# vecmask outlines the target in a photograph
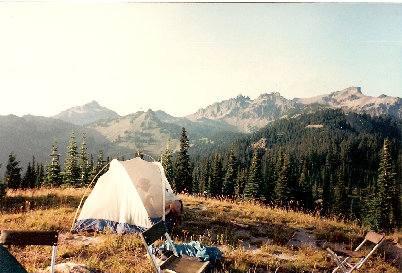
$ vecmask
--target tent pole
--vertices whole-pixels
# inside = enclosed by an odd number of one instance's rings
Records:
[[[166,195],[165,197],[166,191],[166,183],[163,178],[163,174],[161,173],[162,190],[163,191],[162,196],[162,211],[163,209],[162,214],[162,219],[165,223],[165,209],[166,203],[165,205],[166,199]],[[160,161],[162,168],[161,170],[160,168],[160,172],[162,172],[163,168],[162,161],[162,156],[161,159],[161,163]]]

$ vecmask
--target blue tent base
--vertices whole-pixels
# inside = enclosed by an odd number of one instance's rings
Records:
[[[87,231],[91,232],[95,231],[105,233],[103,232],[108,232],[120,234],[127,234],[140,233],[146,230],[147,228],[137,226],[126,223],[121,223],[109,220],[99,219],[83,219],[85,220],[80,220],[76,222],[74,227],[71,233],[76,233],[82,231]],[[151,218],[151,222],[155,223],[161,220],[161,218]]]

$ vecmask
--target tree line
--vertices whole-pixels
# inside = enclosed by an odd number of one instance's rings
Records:
[[[202,195],[206,197],[229,198],[233,200],[253,200],[264,204],[311,212],[317,212],[325,216],[335,216],[358,221],[377,230],[381,229],[388,230],[401,227],[402,220],[401,205],[401,177],[402,155],[401,143],[402,121],[391,117],[376,117],[352,113],[346,114],[339,110],[325,110],[302,114],[295,118],[279,120],[256,132],[236,139],[231,144],[208,150],[206,145],[202,150],[191,147],[185,127],[181,130],[179,151],[173,152],[168,146],[160,157],[167,177],[175,192]],[[52,145],[49,162],[46,167],[36,162],[34,156],[23,174],[14,154],[10,153],[6,169],[5,183],[11,189],[47,186],[65,186],[80,187],[88,185],[105,164],[103,152],[99,151],[97,159],[88,153],[84,136],[79,150],[73,132],[71,136],[64,163],[62,168],[56,140]]]
[[[390,117],[377,117],[326,109],[315,113],[303,114],[296,118],[280,120],[253,134],[236,140],[228,147],[201,153],[192,153],[184,127],[180,142],[180,149],[174,156],[168,148],[162,156],[162,162],[176,192],[185,192],[212,197],[222,197],[237,200],[254,200],[269,205],[286,207],[292,209],[319,213],[326,216],[335,216],[358,221],[377,230],[381,229],[388,230],[401,227],[401,171],[402,161],[401,138],[401,121]]]
[[[6,166],[5,179],[4,177],[5,186],[11,189],[19,189],[38,188],[43,186],[50,187],[66,186],[77,187],[87,186],[109,160],[104,161],[104,155],[101,149],[95,161],[93,154],[89,154],[86,145],[86,136],[84,132],[79,150],[75,139],[75,135],[73,130],[70,139],[69,147],[68,145],[63,168],[60,161],[60,155],[58,152],[58,147],[56,139],[52,144],[50,156],[50,162],[45,166],[41,163],[37,163],[34,155],[31,162],[29,162],[24,173],[20,163],[12,151],[9,155],[9,158]]]

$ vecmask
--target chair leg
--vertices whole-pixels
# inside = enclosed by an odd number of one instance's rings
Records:
[[[55,262],[57,249],[57,245],[55,245],[54,244],[52,253],[51,266],[51,273],[54,273],[55,271]]]

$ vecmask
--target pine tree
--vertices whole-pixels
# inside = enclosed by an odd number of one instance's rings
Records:
[[[93,180],[96,174],[96,170],[95,166],[94,157],[92,153],[90,155],[89,166],[88,164],[89,179],[87,180],[91,181]]]
[[[235,156],[233,147],[232,147],[229,159],[226,173],[223,185],[223,195],[233,198],[235,193],[235,188],[237,181],[237,179],[238,165],[236,156]]]
[[[82,142],[80,150],[79,164],[80,176],[81,186],[85,186],[89,183],[90,177],[90,171],[88,158],[88,154],[85,139],[86,141],[86,134],[84,133],[82,138]]]
[[[247,183],[248,174],[248,170],[249,169],[245,168],[240,170],[239,171],[237,175],[237,183],[235,187],[235,198],[239,200],[243,199],[244,197],[244,190]]]
[[[106,171],[102,171],[102,173],[100,173],[105,164],[103,150],[99,150],[98,158],[97,159],[95,169],[95,175],[99,174],[98,175],[98,177],[104,173]]]
[[[325,169],[323,175],[323,181],[322,202],[322,211],[324,215],[328,215],[331,211],[333,203],[333,192],[332,188],[333,182],[333,176],[331,172],[330,174],[329,164],[329,162]],[[328,156],[327,158],[327,163],[328,161]]]
[[[260,160],[258,148],[255,148],[253,152],[253,156],[246,185],[245,186],[244,193],[244,197],[246,200],[259,199],[263,196],[263,182],[261,166],[261,162]]]
[[[192,184],[192,193],[199,193],[199,187],[200,175],[200,171],[198,167],[194,167],[193,165],[193,171],[192,175],[193,179]]]
[[[209,187],[211,172],[211,165],[209,160],[207,160],[205,164],[202,165],[202,167],[200,177],[199,188],[199,192],[205,196],[209,193]]]
[[[333,208],[334,206],[334,212],[338,215],[346,217],[348,214],[349,208],[349,204],[347,191],[346,186],[344,175],[344,168],[343,168],[339,170],[338,175],[338,182],[335,189],[335,202]]]
[[[302,172],[299,179],[299,186],[301,194],[300,199],[301,203],[302,201],[303,208],[309,210],[313,209],[313,193],[312,188],[308,174],[307,165],[305,160],[304,162]]]
[[[215,157],[212,168],[212,174],[211,181],[209,189],[209,194],[212,196],[218,196],[222,194],[222,188],[224,176],[222,159],[220,155],[216,154]]]
[[[51,186],[60,186],[62,183],[63,178],[61,174],[61,168],[59,158],[60,158],[60,154],[56,153],[58,152],[57,142],[55,139],[53,145],[52,143],[51,154],[48,155],[51,157],[51,161],[47,166],[47,168],[46,185]]]
[[[30,187],[29,186],[33,178],[32,171],[31,163],[29,161],[27,169],[22,179],[21,186],[22,189],[26,189]]]
[[[80,186],[80,170],[77,160],[78,154],[77,150],[78,148],[75,139],[74,131],[73,130],[70,140],[70,145],[68,146],[64,165],[64,174],[63,178],[65,184],[77,187]]]
[[[180,149],[177,156],[175,160],[175,173],[174,182],[176,189],[179,193],[184,191],[191,192],[192,188],[192,172],[190,166],[190,161],[188,153],[189,141],[187,137],[185,128],[183,126],[180,141]]]
[[[397,227],[401,227],[402,225],[402,191],[401,193],[402,187],[402,149],[399,149],[399,154],[396,161],[396,165],[394,169],[396,170],[396,178],[394,179],[393,196],[393,213],[394,217],[393,218],[394,226]]]
[[[44,183],[45,179],[45,175],[44,166],[42,162],[41,164],[37,164],[37,171],[36,182],[35,186],[38,188],[40,188]],[[61,182],[61,179],[60,180]]]
[[[383,147],[381,160],[379,170],[379,174],[377,184],[378,187],[377,192],[377,202],[378,220],[377,220],[379,228],[386,230],[390,230],[394,226],[393,219],[393,213],[394,185],[397,183],[393,180],[395,179],[395,174],[392,169],[392,160],[391,155],[389,149],[389,140],[385,139]]]
[[[21,187],[21,169],[19,166],[19,161],[17,161],[15,156],[14,156],[12,152],[9,155],[8,164],[7,162],[6,170],[5,179],[9,188],[13,189],[17,189]]]
[[[275,169],[274,165],[272,161],[272,157],[271,155],[269,159],[268,156],[267,152],[264,156],[265,158],[266,156],[265,163],[263,166],[264,182],[264,195],[265,203],[268,203],[267,204],[272,202],[274,198],[274,192],[276,181],[274,178],[275,176]]]
[[[28,187],[32,189],[36,187],[37,183],[37,179],[36,164],[35,156],[32,156],[32,162],[31,177],[31,181],[30,179]]]
[[[164,168],[165,174],[172,187],[173,190],[177,190],[176,189],[174,182],[174,172],[172,158],[172,152],[169,146],[170,146],[170,140],[163,155],[161,156],[161,160],[163,168]]]
[[[290,174],[290,165],[289,160],[287,154],[283,154],[283,159],[281,160],[283,163],[281,170],[280,170],[278,178],[275,189],[276,202],[283,205],[287,205],[291,200],[291,195]]]

